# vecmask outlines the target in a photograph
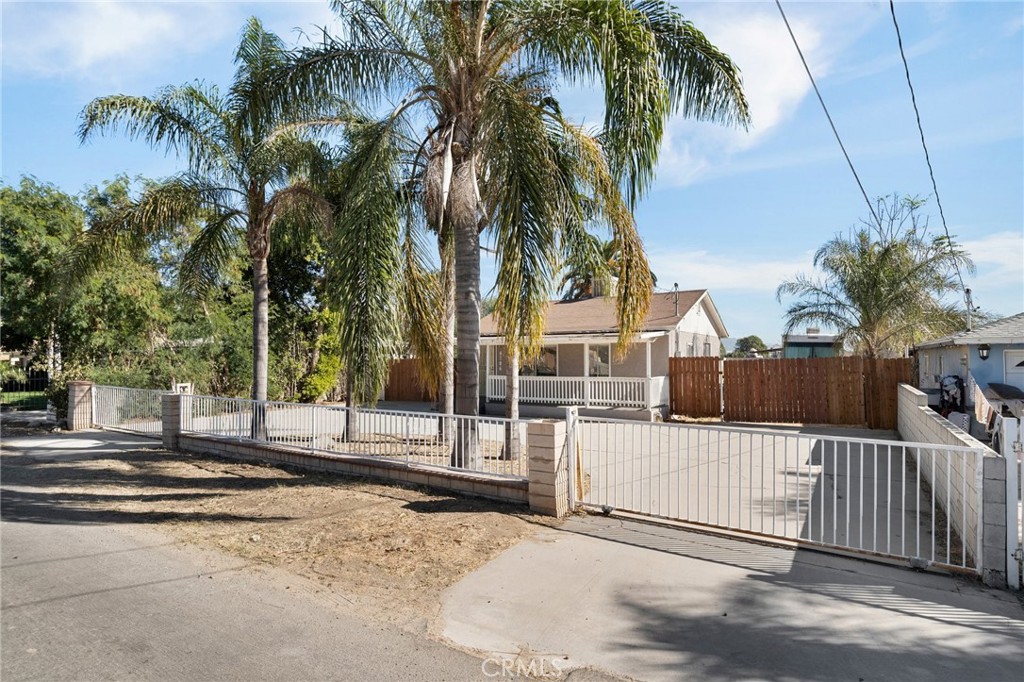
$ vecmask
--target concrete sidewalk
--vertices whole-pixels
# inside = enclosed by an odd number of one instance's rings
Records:
[[[1014,593],[989,590],[970,580],[923,573],[803,550],[795,551],[612,518],[574,517],[559,529],[547,530],[511,549],[447,591],[443,608],[444,636],[460,645],[497,653],[560,660],[563,666],[587,665],[643,680],[946,680],[997,681],[1021,679],[1024,669],[1024,610]]]

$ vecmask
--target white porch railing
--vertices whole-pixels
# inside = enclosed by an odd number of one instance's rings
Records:
[[[641,377],[564,377],[520,376],[519,381],[519,398],[521,402],[528,403],[589,407],[593,406],[650,408],[662,403],[664,377],[645,378]],[[506,394],[506,378],[502,376],[488,376],[486,398],[491,401],[504,401]]]

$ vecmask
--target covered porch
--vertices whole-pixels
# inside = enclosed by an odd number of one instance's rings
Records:
[[[527,405],[592,408],[629,408],[633,410],[653,410],[667,405],[669,397],[668,370],[668,335],[662,331],[641,334],[623,357],[616,357],[614,346],[616,341],[615,334],[600,334],[545,337],[542,351],[537,359],[520,367],[519,403]],[[488,403],[504,403],[506,395],[506,351],[501,338],[486,338],[482,340],[484,358],[481,385],[483,396]]]

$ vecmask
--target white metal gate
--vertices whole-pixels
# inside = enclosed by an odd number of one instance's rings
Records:
[[[1022,447],[1022,421],[1017,419],[1007,418],[1001,421],[1000,440],[1001,453],[1006,460],[1006,514],[1007,578],[1008,585],[1015,590],[1024,587],[1024,495],[1022,495],[1022,483],[1024,483],[1024,447]]]
[[[92,389],[93,411],[93,421],[95,425],[108,428],[113,428],[151,437],[160,438],[162,431],[162,397],[168,391],[96,385]]]
[[[985,449],[804,434],[779,430],[637,422],[586,418],[577,418],[569,429],[576,442],[583,487],[577,500],[586,507],[624,511],[870,554],[917,560],[980,572],[982,463]]]

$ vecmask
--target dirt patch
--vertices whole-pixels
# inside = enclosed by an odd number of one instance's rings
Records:
[[[524,507],[438,493],[418,487],[379,484],[363,479],[341,477],[288,468],[171,452],[155,447],[94,456],[52,457],[5,448],[2,460],[3,518],[11,520],[71,523],[151,523],[192,544],[222,550],[257,563],[275,565],[319,582],[334,596],[353,604],[360,612],[395,623],[419,627],[427,624],[439,611],[441,591],[550,520],[531,515]],[[42,435],[39,431],[3,424],[2,438]]]

